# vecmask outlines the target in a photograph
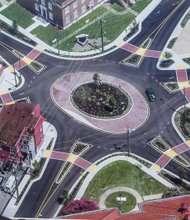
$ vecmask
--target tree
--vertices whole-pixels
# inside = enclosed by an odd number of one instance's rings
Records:
[[[12,24],[12,31],[14,34],[18,33],[18,26],[15,20],[14,20]]]
[[[99,86],[101,82],[100,75],[98,73],[94,73],[93,76],[94,83],[98,86],[98,84]]]
[[[69,202],[67,206],[62,210],[62,215],[67,215],[77,213],[90,211],[99,209],[98,205],[93,201],[87,200],[76,200]]]

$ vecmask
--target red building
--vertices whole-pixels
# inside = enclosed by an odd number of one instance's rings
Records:
[[[74,21],[78,19],[82,16],[87,14],[88,13],[92,11],[90,10],[100,5],[105,1],[103,0],[17,0],[17,3],[21,5],[23,7],[35,14],[39,15],[41,17],[51,23],[57,25],[62,28],[64,28],[69,25]]]
[[[189,210],[190,204],[190,196],[182,196],[178,197],[170,198],[166,199],[162,199],[148,202],[143,202],[143,203],[139,205],[139,211],[132,212],[128,213],[120,213],[120,211],[116,208],[109,209],[105,209],[94,211],[83,213],[75,214],[67,216],[63,216],[59,218],[61,219],[68,220],[83,220],[136,220],[186,220],[190,219],[190,214]],[[184,211],[180,211],[181,205],[185,203],[187,207]]]
[[[10,105],[5,105],[0,112],[0,161],[2,168],[5,163],[12,161],[16,159],[23,160],[26,156],[30,156],[32,159],[36,153],[42,142],[44,137],[42,123],[43,125],[44,117],[40,113],[40,105],[34,105],[27,103],[20,102]]]

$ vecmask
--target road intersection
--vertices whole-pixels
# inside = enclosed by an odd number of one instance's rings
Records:
[[[119,42],[120,48],[107,55],[101,57],[84,60],[65,60],[49,56],[43,52],[42,48],[38,46],[31,50],[28,46],[23,48],[21,43],[17,42],[2,34],[0,40],[4,43],[8,41],[17,50],[22,54],[26,54],[21,60],[17,58],[0,45],[4,57],[18,70],[22,73],[26,81],[22,88],[10,94],[1,94],[2,103],[8,103],[23,96],[29,96],[33,103],[40,103],[42,107],[42,112],[48,121],[52,123],[56,128],[58,132],[58,137],[53,152],[46,152],[45,156],[50,158],[46,171],[38,182],[33,184],[23,202],[18,210],[16,216],[22,217],[32,217],[41,215],[44,217],[48,217],[52,216],[58,206],[57,199],[63,187],[70,189],[74,183],[79,177],[81,171],[91,169],[94,162],[106,155],[116,151],[112,144],[122,145],[126,144],[127,138],[127,134],[106,134],[94,129],[79,123],[71,118],[54,105],[50,97],[50,89],[53,83],[59,78],[68,74],[76,77],[78,73],[93,72],[100,72],[125,81],[138,89],[142,95],[147,87],[154,87],[157,95],[157,103],[150,103],[150,114],[148,119],[144,125],[130,134],[130,148],[131,152],[148,160],[153,164],[149,169],[159,173],[164,168],[176,174],[178,165],[171,159],[180,154],[189,159],[189,141],[183,142],[178,135],[171,122],[172,115],[178,108],[184,104],[183,91],[188,102],[190,101],[190,90],[188,87],[188,75],[189,71],[183,68],[179,67],[174,71],[156,69],[157,60],[162,55],[162,51],[168,38],[184,13],[190,5],[189,1],[185,1],[175,12],[176,5],[171,5],[169,0],[164,4],[157,7],[145,20],[142,25],[142,31],[129,43]],[[51,197],[51,200],[44,200],[56,175],[62,166],[62,161],[69,161],[75,165]],[[161,154],[152,149],[147,147],[147,143],[152,139],[160,135],[170,143],[173,148]],[[74,141],[79,138],[84,142],[93,144],[93,147],[82,156],[77,156],[69,153],[69,150]],[[131,54],[131,53],[141,55],[144,59],[138,69],[119,63],[125,58]],[[182,93],[169,94],[158,82],[168,82],[170,77],[174,77],[173,81],[177,81]],[[31,64],[34,59],[48,67],[44,71],[34,77],[34,72],[26,66]],[[150,36],[152,36],[152,43],[148,49],[143,49],[139,45]],[[163,14],[159,15],[157,12],[163,10]],[[188,181],[190,178],[189,172],[187,173]]]

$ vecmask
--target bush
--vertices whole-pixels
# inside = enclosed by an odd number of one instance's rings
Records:
[[[99,209],[99,208],[96,203],[92,202],[94,201],[84,200],[77,200],[73,201],[69,202],[69,203],[64,209],[63,207],[62,214],[63,215],[67,215],[75,213],[85,212]]]

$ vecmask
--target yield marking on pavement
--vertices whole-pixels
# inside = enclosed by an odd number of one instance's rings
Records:
[[[96,165],[92,165],[86,170],[89,172],[91,172],[95,170],[96,169]]]
[[[134,53],[139,55],[141,56],[144,56],[146,52],[146,49],[142,48],[138,48],[136,52]]]
[[[45,153],[45,157],[48,158],[51,156],[51,151],[50,150],[46,150]]]
[[[160,166],[159,166],[155,164],[151,166],[151,169],[153,169],[157,171],[160,171],[161,170]]]
[[[8,94],[8,90],[0,90],[0,94],[1,96],[6,94],[7,92]],[[2,100],[2,97],[1,98]]]
[[[164,153],[164,154],[171,158],[175,157],[177,154],[174,150],[170,149],[169,149],[165,152]]]
[[[185,67],[183,66],[176,66],[176,69],[185,69]]]
[[[11,101],[13,102],[8,102],[4,104],[6,105],[10,105],[15,104],[15,101]]]
[[[116,43],[116,46],[121,47],[125,44],[125,41],[120,41]]]
[[[24,57],[22,60],[27,64],[29,65],[32,61],[33,60],[27,57]]]
[[[72,162],[70,163],[75,163],[75,162],[78,158],[80,156],[70,153],[70,155],[68,157],[67,161]]]
[[[41,52],[45,49],[41,46],[39,45],[38,45],[34,48],[37,50]]]
[[[14,68],[11,66],[9,66],[8,69],[12,74],[14,72]]]

